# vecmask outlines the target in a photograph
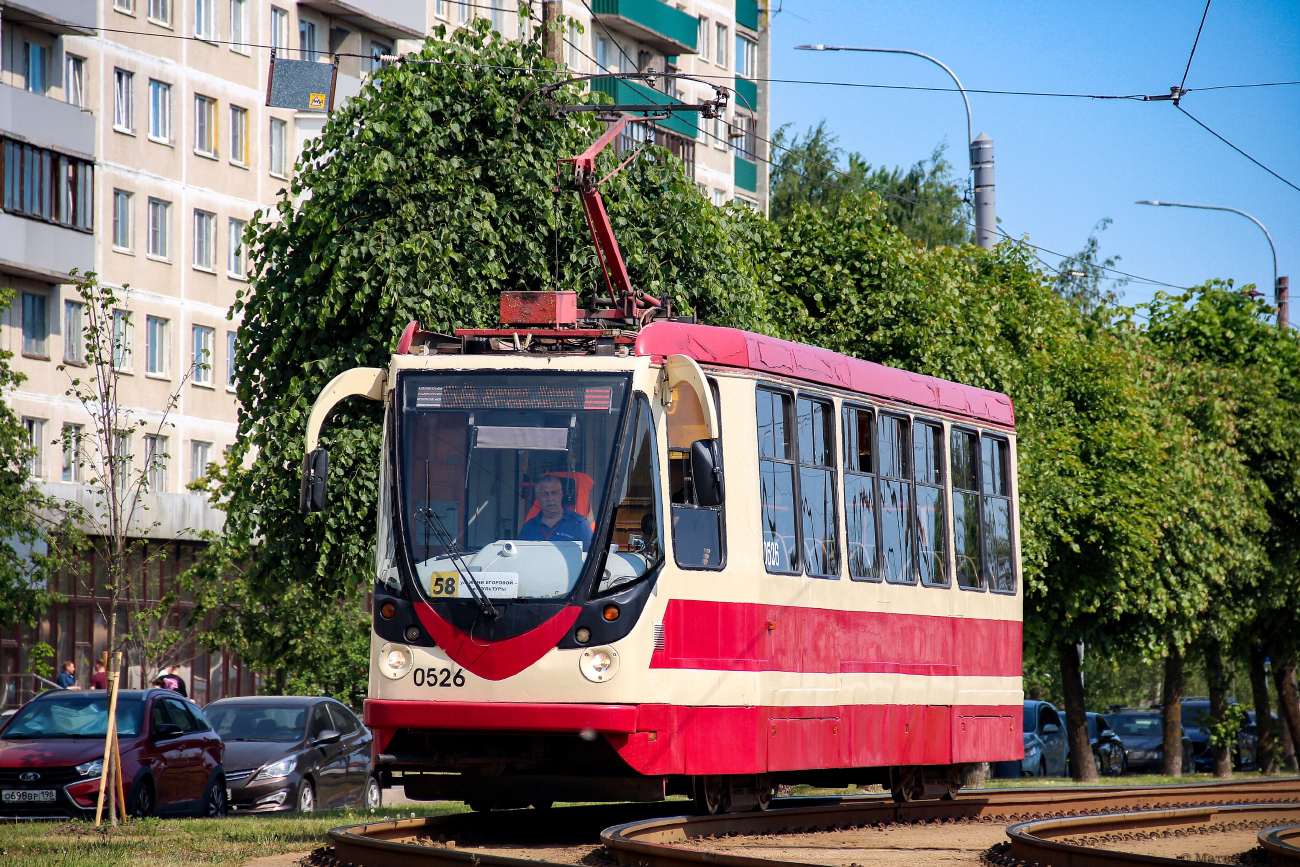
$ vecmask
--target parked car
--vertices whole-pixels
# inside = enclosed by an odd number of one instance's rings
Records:
[[[1023,731],[1024,757],[1020,761],[998,762],[991,765],[994,778],[1006,778],[1022,776],[1065,776],[1067,772],[1068,746],[1062,716],[1052,704],[1043,701],[1025,700],[1023,708]]]
[[[231,697],[210,703],[205,710],[226,744],[228,798],[233,812],[269,812],[295,810],[302,813],[349,806],[380,807],[381,789],[370,767],[371,734],[350,710],[331,698],[291,697]]]
[[[107,726],[107,694],[102,692],[52,690],[38,695],[21,708],[0,732],[0,818],[88,817],[96,807]],[[117,703],[117,726],[128,812],[133,815],[189,815],[219,817],[226,813],[226,787],[222,765],[223,743],[196,704],[169,690],[121,690]]]
[[[1126,769],[1126,763],[1123,740],[1112,728],[1107,718],[1097,713],[1089,712],[1086,715],[1088,735],[1098,771],[1102,776],[1122,776]]]
[[[1122,739],[1126,771],[1159,772],[1163,769],[1163,718],[1160,710],[1132,708],[1109,712],[1106,716],[1112,730]],[[1193,749],[1191,740],[1184,731],[1180,732],[1182,745],[1182,772],[1189,773],[1193,770]]]
[[[1181,707],[1183,726],[1192,741],[1196,770],[1209,772],[1213,767],[1213,752],[1209,742],[1210,703],[1207,699],[1194,698],[1183,700]],[[1257,736],[1253,726],[1253,714],[1246,713],[1250,724],[1245,724],[1239,729],[1231,750],[1232,767],[1239,770],[1254,769],[1257,765]],[[1230,698],[1226,701],[1230,706],[1239,704],[1236,700]]]

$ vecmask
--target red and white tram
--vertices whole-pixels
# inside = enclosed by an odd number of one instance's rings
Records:
[[[444,336],[408,329],[387,369],[358,368],[338,376],[320,395],[309,423],[304,506],[321,508],[326,460],[315,441],[328,409],[350,394],[383,401],[386,408],[367,722],[374,734],[374,758],[386,782],[402,782],[408,798],[465,800],[477,808],[571,800],[652,800],[687,792],[707,811],[765,807],[777,783],[885,784],[899,800],[952,795],[968,763],[1021,758],[1021,608],[1014,417],[1010,399],[1002,395],[739,330],[660,320],[634,333],[521,327]],[[565,292],[502,301],[574,305]]]

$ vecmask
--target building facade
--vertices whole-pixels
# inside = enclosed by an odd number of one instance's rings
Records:
[[[235,440],[237,416],[232,363],[238,321],[230,308],[248,277],[243,231],[258,210],[273,204],[288,185],[301,146],[322,130],[325,113],[266,107],[271,55],[329,63],[339,56],[335,102],[355,95],[380,56],[414,49],[440,24],[455,28],[483,16],[509,38],[541,24],[541,1],[522,19],[508,0],[467,3],[433,0],[2,0],[0,15],[0,284],[14,293],[13,303],[0,314],[0,345],[27,379],[8,398],[35,451],[30,473],[54,494],[86,503],[93,497],[75,457],[62,448],[63,432],[88,425],[85,410],[65,392],[86,355],[80,336],[87,312],[69,279],[71,270],[96,271],[102,283],[119,288],[122,392],[147,428],[135,434],[129,453],[143,461],[166,455],[149,479],[147,536],[166,556],[141,565],[131,607],[154,606],[198,548],[197,531],[220,530],[222,516],[190,488]],[[564,0],[563,13],[575,20],[565,36],[564,59],[573,71],[586,74],[665,70],[691,74],[735,91],[725,120],[678,114],[660,124],[655,137],[679,155],[704,195],[717,205],[735,199],[766,210],[766,13],[755,0]],[[106,641],[102,571],[90,561],[57,580],[67,598],[36,629],[0,628],[0,688],[5,701],[16,702],[30,685],[28,649],[41,640],[54,648],[57,661],[74,660],[82,683]],[[231,658],[186,652],[179,661],[198,698],[205,700],[255,689],[254,677]],[[594,84],[621,102],[711,99],[711,86],[669,78],[648,96],[636,83],[608,79]],[[164,428],[156,430],[173,394],[178,396]],[[187,604],[183,598],[169,619],[180,619]]]

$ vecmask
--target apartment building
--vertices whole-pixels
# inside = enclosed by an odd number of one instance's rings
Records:
[[[0,0],[0,285],[14,292],[14,302],[0,314],[0,345],[27,379],[9,398],[35,449],[31,475],[58,496],[90,504],[94,499],[75,457],[61,447],[62,432],[86,429],[86,411],[65,393],[86,355],[80,338],[87,311],[69,281],[70,270],[95,271],[103,283],[122,288],[113,327],[126,346],[118,361],[124,397],[148,427],[135,433],[129,452],[144,466],[166,455],[151,475],[139,534],[167,550],[167,558],[141,566],[131,605],[147,607],[165,595],[197,552],[196,531],[220,531],[222,515],[189,488],[234,441],[237,421],[232,359],[238,321],[229,317],[232,304],[248,277],[242,231],[258,210],[274,203],[287,184],[303,143],[320,132],[326,115],[265,106],[271,55],[338,63],[336,103],[356,94],[378,55],[417,49],[425,35],[441,24],[457,27],[484,16],[504,35],[518,37],[541,21],[541,0],[534,0],[532,17],[522,19],[508,0]],[[578,73],[678,70],[735,89],[725,120],[678,114],[656,125],[656,139],[679,155],[702,192],[717,205],[735,199],[766,210],[766,12],[753,0],[564,0],[563,11],[577,22],[565,36],[564,59]],[[67,596],[36,629],[0,629],[0,703],[13,704],[32,684],[16,675],[29,669],[28,649],[40,640],[54,647],[57,661],[74,660],[82,683],[106,642],[104,569],[91,561],[58,577],[56,589]],[[231,656],[198,654],[181,662],[199,700],[252,691],[256,678]],[[621,103],[711,99],[713,88],[692,81],[662,80],[653,88],[613,79],[594,83]],[[179,396],[163,430],[155,430],[173,393]]]

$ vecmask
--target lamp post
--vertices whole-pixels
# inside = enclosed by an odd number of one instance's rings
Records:
[[[1286,308],[1288,299],[1282,297],[1281,284],[1278,277],[1277,266],[1276,250],[1270,234],[1265,226],[1258,220],[1244,211],[1228,207],[1158,201],[1159,200],[1138,200],[1135,204],[1162,207],[1176,207],[1230,212],[1246,218],[1256,225],[1264,234],[1269,244],[1272,256],[1273,272],[1273,283],[1275,302],[1278,309],[1278,323],[1280,327],[1289,327],[1289,312]]]
[[[940,67],[951,77],[962,97],[966,110],[971,171],[973,175],[976,233],[976,241],[979,246],[986,249],[992,248],[996,241],[996,221],[993,142],[987,135],[981,134],[978,139],[973,138],[973,127],[971,111],[967,95],[960,81],[950,68],[934,57],[920,52],[904,49],[837,46],[819,44],[796,45],[796,50],[827,51],[851,51],[877,53],[904,54],[922,58]]]

